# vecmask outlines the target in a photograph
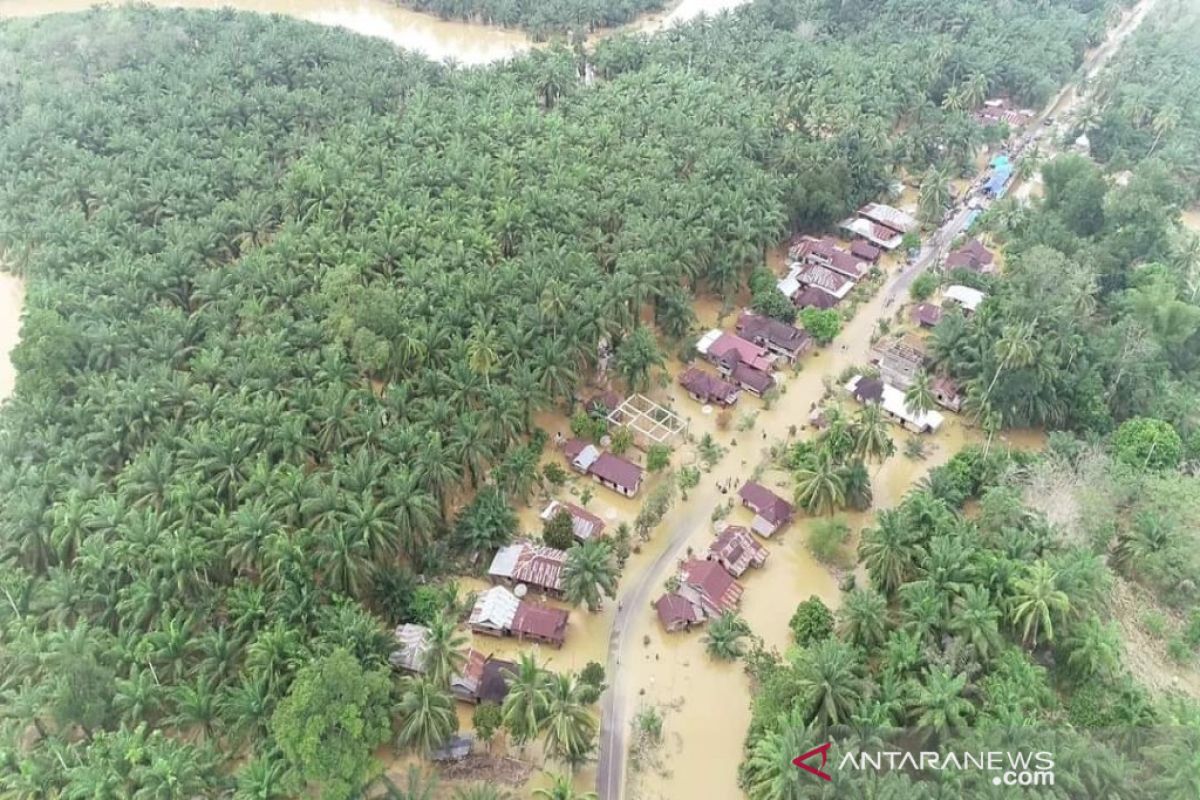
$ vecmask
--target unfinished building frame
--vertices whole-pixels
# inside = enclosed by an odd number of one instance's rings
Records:
[[[642,449],[652,444],[673,444],[676,438],[686,433],[688,426],[687,420],[660,404],[641,394],[632,394],[607,416],[609,423],[627,428],[632,432],[635,444]]]

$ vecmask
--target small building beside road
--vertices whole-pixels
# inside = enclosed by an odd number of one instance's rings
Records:
[[[756,533],[768,538],[791,521],[793,510],[792,505],[761,484],[752,481],[744,483],[738,490],[742,505],[756,514],[750,528]]]

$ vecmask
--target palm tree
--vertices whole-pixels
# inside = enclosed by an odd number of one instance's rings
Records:
[[[1120,668],[1120,646],[1117,634],[1112,624],[1103,624],[1098,617],[1093,614],[1066,637],[1065,645],[1068,653],[1067,658],[1068,669],[1080,680],[1110,677]]]
[[[452,800],[511,800],[512,796],[509,792],[489,784],[480,782],[466,787],[456,788]]]
[[[428,624],[423,665],[423,674],[432,684],[442,687],[448,686],[451,678],[461,670],[466,660],[465,649],[468,642],[467,636],[458,630],[454,622],[439,611]]]
[[[815,465],[797,470],[794,475],[795,482],[794,499],[797,504],[813,514],[831,514],[845,502],[845,488],[843,474],[826,451],[818,455]]]
[[[880,406],[875,403],[868,403],[860,408],[852,425],[852,432],[854,443],[854,452],[862,458],[871,458],[881,463],[895,453],[895,446],[889,434],[889,426]]]
[[[663,367],[666,361],[658,347],[652,332],[646,327],[638,326],[617,346],[614,365],[631,390],[641,391],[647,388],[652,370]]]
[[[1004,327],[1001,337],[994,345],[995,356],[1000,359],[990,383],[982,397],[985,401],[990,400],[992,392],[1002,372],[1011,367],[1019,368],[1029,365],[1034,360],[1035,352],[1033,341],[1035,322],[1026,323],[1015,323]]]
[[[847,644],[836,639],[825,639],[802,651],[796,664],[796,684],[802,696],[808,698],[807,717],[825,727],[846,721],[852,716],[865,692],[865,683],[863,679],[863,666],[854,650]]]
[[[722,660],[733,660],[743,656],[745,647],[743,640],[752,633],[746,621],[731,611],[726,611],[709,623],[703,640],[709,655]]]
[[[865,511],[870,508],[873,500],[873,492],[870,475],[863,461],[856,460],[839,468],[839,473],[844,489],[844,501],[847,506],[857,511]]]
[[[905,392],[904,399],[906,408],[911,415],[918,416],[922,415],[933,409],[935,404],[931,378],[927,372],[921,371],[915,376],[912,384]]]
[[[753,738],[748,745],[749,752],[744,765],[745,788],[748,795],[755,800],[802,800],[806,795],[800,782],[796,779],[797,771],[792,759],[810,748],[807,726],[799,714],[781,714],[777,721]]]
[[[531,653],[523,652],[514,670],[509,673],[509,691],[503,702],[502,711],[504,722],[514,741],[522,745],[536,737],[542,729],[547,718],[549,699],[547,677]]]
[[[401,695],[397,710],[401,720],[397,733],[397,741],[400,746],[417,748],[426,754],[443,745],[458,728],[458,721],[452,696],[445,688],[422,676],[410,676],[403,679],[401,686]]]
[[[1053,625],[1054,619],[1065,615],[1070,606],[1068,596],[1057,588],[1057,573],[1044,561],[1039,560],[1033,564],[1026,576],[1014,580],[1013,597],[1010,615],[1012,623],[1022,629],[1022,639],[1036,648],[1040,634],[1048,641],[1053,641],[1054,636]]]
[[[940,222],[951,199],[949,177],[944,171],[931,166],[926,172],[922,179],[918,204],[920,215],[923,221],[929,225]]]
[[[546,751],[548,755],[565,763],[573,770],[585,761],[594,747],[598,724],[596,719],[581,699],[581,685],[574,674],[555,674],[549,677],[546,692],[547,700],[546,715],[544,723]]]
[[[589,611],[598,611],[603,603],[602,596],[615,597],[618,572],[611,548],[607,541],[600,539],[593,539],[573,546],[568,550],[563,570],[563,590],[565,598],[574,605],[586,604]]]
[[[552,783],[550,787],[533,790],[533,796],[542,800],[597,800],[597,795],[593,792],[586,792],[580,793],[575,791],[572,778],[564,775],[551,775]]]
[[[949,619],[949,627],[951,632],[960,637],[973,649],[980,663],[985,663],[1001,648],[1001,638],[999,630],[1000,612],[986,588],[976,585],[967,585],[953,603],[953,611]]]
[[[966,683],[966,674],[953,675],[947,667],[936,667],[926,671],[917,693],[911,704],[911,712],[914,723],[920,730],[925,741],[939,739],[962,728],[969,722],[974,710],[972,704],[962,696]]]
[[[915,577],[918,563],[924,552],[917,535],[908,525],[903,512],[886,508],[880,511],[876,518],[876,525],[863,533],[858,550],[873,584],[888,597],[892,597],[903,583]]]
[[[883,644],[887,637],[887,603],[883,595],[871,589],[855,589],[845,595],[843,605],[838,611],[841,635],[846,641],[870,651]]]

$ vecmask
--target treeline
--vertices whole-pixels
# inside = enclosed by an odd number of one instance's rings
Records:
[[[398,4],[438,15],[447,19],[459,19],[509,27],[525,28],[538,39],[550,34],[570,32],[584,34],[601,28],[614,27],[631,21],[643,14],[663,8],[665,0],[395,0]]]
[[[888,186],[896,158],[918,167],[971,129],[964,108],[943,107],[939,86],[958,81],[949,64],[920,79],[898,53],[958,47],[973,28],[913,28],[911,43],[887,45],[905,19],[895,8],[851,47],[825,22],[797,33],[767,5],[653,40],[619,39],[598,46],[603,79],[585,88],[578,54],[549,48],[494,70],[450,71],[340,31],[231,12],[106,11],[0,24],[0,243],[29,286],[15,394],[0,414],[0,604],[5,792],[95,796],[104,785],[120,796],[285,796],[301,781],[331,791],[299,762],[309,742],[280,742],[299,669],[315,659],[373,699],[395,623],[458,618],[464,600],[444,577],[508,540],[517,525],[509,503],[532,496],[542,482],[533,414],[552,405],[571,407],[606,340],[618,375],[637,386],[662,359],[647,324],[671,338],[690,333],[696,292],[731,295],[790,225],[828,223]],[[1053,37],[1080,42],[1093,18],[1062,5],[1013,4],[1013,24],[1039,23],[1028,56]],[[891,138],[911,101],[928,117]],[[414,718],[397,703],[397,731]]]
[[[1079,129],[1088,135],[1093,155],[1116,171],[1151,157],[1161,160],[1184,188],[1187,198],[1193,203],[1200,200],[1200,111],[1193,100],[1200,91],[1200,22],[1200,10],[1192,3],[1169,0],[1160,4],[1130,38],[1107,71],[1098,80],[1095,106],[1081,119]]]
[[[844,756],[885,751],[1051,753],[1054,783],[1035,789],[1042,796],[1058,798],[1183,798],[1192,796],[1200,776],[1193,754],[1200,731],[1200,710],[1192,700],[1153,697],[1125,664],[1111,601],[1115,568],[1125,574],[1142,569],[1147,552],[1138,530],[1157,525],[1182,525],[1175,536],[1200,520],[1200,501],[1181,475],[1123,466],[1119,447],[1113,457],[1069,437],[1058,437],[1042,458],[969,449],[936,470],[896,508],[883,511],[862,537],[859,553],[868,575],[864,586],[852,580],[835,615],[814,598],[800,604],[791,624],[796,646],[782,657],[757,650],[745,660],[756,686],[740,781],[752,800],[833,797],[1019,797],[1030,789],[995,787],[996,772],[980,769],[838,769]],[[828,785],[797,771],[790,759],[830,740]],[[1193,610],[1189,661],[1200,643],[1200,614]],[[1194,547],[1194,541],[1176,539],[1173,546]]]

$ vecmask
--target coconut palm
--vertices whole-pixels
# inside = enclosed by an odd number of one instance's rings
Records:
[[[915,577],[918,562],[924,553],[916,533],[909,526],[904,514],[899,510],[886,509],[880,511],[876,518],[876,525],[863,533],[858,550],[860,556],[874,585],[887,596],[893,596],[901,584]]]
[[[498,787],[485,783],[476,783],[469,786],[456,788],[452,800],[511,800],[512,794]]]
[[[744,619],[730,611],[726,611],[709,623],[703,640],[707,651],[711,657],[723,660],[734,660],[743,656],[745,648],[744,640],[751,632],[749,625]]]
[[[543,800],[596,800],[597,796],[594,792],[578,792],[574,789],[573,780],[570,776],[562,775],[551,775],[552,783],[548,788],[538,788],[533,791],[533,797]]]
[[[949,624],[950,631],[963,639],[973,650],[980,663],[986,663],[994,653],[998,651],[1002,642],[999,630],[1001,612],[986,589],[977,585],[970,585],[965,587],[960,595],[953,601]]]
[[[889,434],[889,425],[880,406],[875,403],[868,403],[859,409],[851,428],[854,442],[854,452],[860,457],[866,459],[874,459],[881,463],[895,453],[895,446]]]
[[[883,595],[871,589],[855,589],[844,596],[843,605],[838,609],[839,633],[846,641],[869,651],[881,645],[887,639],[887,603]]]
[[[593,539],[573,546],[568,551],[563,570],[563,590],[565,599],[576,605],[585,604],[590,612],[598,611],[602,606],[604,596],[615,598],[618,570],[608,541],[600,539]]]
[[[917,416],[925,414],[934,408],[936,402],[933,394],[931,378],[927,372],[921,371],[915,376],[912,384],[905,392],[904,399],[906,408],[909,413]]]
[[[546,714],[544,723],[546,751],[548,755],[565,763],[573,770],[586,760],[594,748],[598,724],[595,717],[581,699],[582,686],[574,674],[552,674],[548,679],[546,691]]]
[[[1034,359],[1036,351],[1034,345],[1034,330],[1035,322],[1026,323],[1015,323],[1004,327],[1001,336],[994,345],[994,353],[999,360],[990,383],[982,395],[983,400],[989,400],[1002,372],[1010,368],[1019,368],[1029,365]],[[983,414],[977,413],[977,419]]]
[[[1094,614],[1069,633],[1064,643],[1067,653],[1067,667],[1079,679],[1085,680],[1100,677],[1111,677],[1120,667],[1120,644],[1116,631],[1112,625],[1103,623]]]
[[[808,698],[807,719],[823,726],[834,725],[849,720],[865,693],[863,666],[854,650],[847,644],[831,637],[819,642],[801,652],[796,663],[796,682],[802,696]]]
[[[448,686],[451,678],[461,670],[466,660],[465,650],[468,642],[467,636],[458,629],[454,622],[439,611],[428,623],[423,664],[423,674],[436,686]]]
[[[458,728],[458,721],[454,706],[454,701],[448,690],[423,676],[408,676],[402,680],[400,699],[397,708],[400,724],[397,730],[397,742],[400,746],[414,748],[426,753],[441,747]]]
[[[924,677],[910,706],[912,719],[925,741],[936,740],[962,728],[970,722],[974,709],[973,705],[962,695],[966,685],[966,674],[953,675],[947,667],[938,667],[926,670]]]
[[[820,453],[814,465],[797,470],[794,475],[795,483],[794,498],[796,503],[811,513],[818,514],[831,514],[845,502],[845,490],[844,479],[840,468],[832,461],[827,452]]]
[[[792,759],[811,748],[807,725],[796,712],[782,714],[775,723],[751,738],[748,748],[748,755],[744,765],[745,789],[748,795],[756,800],[800,800],[807,795],[801,782],[796,779],[797,771]]]
[[[1014,580],[1010,617],[1011,622],[1021,630],[1022,637],[1025,642],[1036,647],[1040,636],[1047,641],[1054,641],[1054,619],[1063,617],[1069,609],[1070,603],[1066,594],[1057,588],[1057,573],[1044,561],[1039,560],[1032,565],[1026,575]]]
[[[531,653],[523,652],[514,670],[508,673],[509,689],[502,706],[503,722],[517,744],[522,745],[536,737],[542,730],[547,718],[549,699],[547,676]]]

